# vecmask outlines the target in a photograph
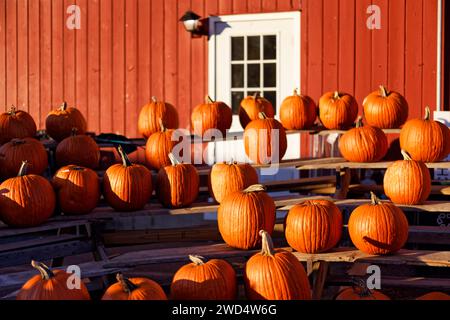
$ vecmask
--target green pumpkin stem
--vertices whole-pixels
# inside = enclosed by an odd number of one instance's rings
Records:
[[[339,91],[335,91],[333,95],[333,97],[335,100],[340,99],[340,96]]]
[[[196,255],[189,255],[189,258],[191,262],[198,266],[204,265],[206,263],[204,262],[205,258],[204,257]]]
[[[370,193],[371,197],[371,204],[373,205],[377,205],[381,203],[380,199],[377,197],[375,193],[371,191]]]
[[[271,237],[268,232],[264,230],[260,230],[259,234],[262,238],[262,244],[261,255],[266,256],[273,256],[275,253],[273,242]]]
[[[362,116],[358,116],[357,120],[356,121],[356,128],[364,127],[363,126],[363,118]]]
[[[212,98],[208,95],[206,95],[205,98],[205,103],[208,104],[214,103],[214,99],[213,101]]]
[[[264,185],[260,184],[255,184],[250,186],[244,190],[243,191],[244,193],[248,193],[257,192],[266,191],[266,187]]]
[[[372,295],[372,293],[367,287],[366,283],[363,279],[359,278],[353,278],[352,281],[352,287],[355,293],[356,293],[361,297],[368,297]]]
[[[380,85],[379,89],[380,87],[381,96],[385,98],[387,97],[389,93],[385,86],[384,85]]]
[[[267,115],[263,112],[259,112],[258,117],[258,118],[262,120],[267,119]]]
[[[59,109],[61,111],[65,111],[67,108],[67,103],[65,100],[61,105]]]
[[[22,163],[18,173],[18,177],[22,177],[26,175],[28,170],[28,161],[24,160],[26,161],[22,161]]]
[[[413,160],[409,154],[408,155],[407,151],[402,149],[401,151],[402,157],[403,155],[404,160]]]
[[[127,155],[124,151],[121,145],[119,145],[117,149],[122,160],[122,163],[124,167],[128,167],[132,166],[132,164]]]
[[[122,273],[118,273],[116,276],[117,281],[120,283],[124,291],[125,292],[129,294],[133,291],[139,288],[138,287],[138,286],[131,282],[128,278],[124,277]]]
[[[175,156],[173,153],[169,153],[168,156],[170,161],[173,167],[174,166],[179,165],[180,163],[180,162]]]
[[[54,273],[52,272],[50,268],[43,263],[33,260],[31,262],[31,266],[39,271],[43,280],[48,280],[54,277]]]
[[[425,109],[425,115],[424,120],[430,120],[431,118],[431,111],[429,107],[430,106],[426,106]]]

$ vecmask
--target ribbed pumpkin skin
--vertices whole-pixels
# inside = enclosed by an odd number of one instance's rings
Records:
[[[317,117],[317,107],[313,99],[308,96],[304,95],[298,95],[295,91],[294,94],[295,95],[285,98],[280,107],[280,120],[284,127],[288,130],[299,130],[308,129],[312,127]]]
[[[236,299],[237,291],[237,283],[235,271],[231,265],[224,260],[218,259],[213,259],[206,262],[202,265],[198,265],[194,263],[190,263],[181,267],[175,274],[171,284],[171,299],[176,300],[231,300]]]
[[[450,300],[450,295],[440,292],[431,292],[426,294],[425,294],[417,298],[416,300]]]
[[[264,112],[268,118],[273,118],[275,114],[274,108],[269,100],[259,96],[248,96],[241,101],[239,111],[239,119],[242,127],[245,129],[248,124],[252,121],[258,119],[259,112]]]
[[[238,164],[240,163],[217,163],[219,164],[214,164],[211,170],[209,178],[209,187],[210,195],[220,204],[226,196],[234,192],[243,190],[250,186],[258,183],[258,175],[255,168],[248,164],[244,163]]]
[[[158,170],[167,166],[171,163],[169,159],[168,155],[172,150],[174,146],[179,142],[175,141],[172,141],[172,135],[174,130],[170,129],[153,133],[148,139],[146,145],[145,155],[146,161],[147,166],[153,169]]]
[[[395,162],[386,170],[383,183],[385,195],[389,197],[391,201],[397,204],[402,204],[409,205],[420,204],[426,201],[431,191],[431,177],[427,166],[422,162],[411,160],[400,160]]]
[[[247,299],[251,300],[311,300],[310,288],[307,275],[301,263],[292,253],[282,250],[276,250],[274,256],[267,256],[257,253],[248,260],[245,267],[244,279]]]
[[[377,204],[365,204],[358,207],[351,213],[348,224],[348,228],[351,240],[356,247],[363,252],[370,254],[381,255],[394,253],[403,247],[408,237],[408,222],[405,215],[401,209],[390,203],[384,203]]]
[[[21,166],[22,162],[26,160],[29,164],[27,173],[40,175],[48,168],[48,156],[45,147],[37,140],[33,138],[23,138],[21,139],[14,139],[0,147],[0,170],[2,178],[7,178],[16,176]]]
[[[351,129],[342,135],[339,141],[339,149],[343,157],[350,162],[375,162],[381,160],[386,154],[389,146],[387,138],[384,132],[379,128],[365,125],[365,126]]]
[[[232,113],[231,108],[222,102],[212,102],[210,103],[205,103],[197,105],[193,110],[191,116],[191,128],[194,134],[198,136],[203,137],[206,131],[210,129],[218,129],[224,137],[226,134],[226,130],[231,128],[232,120]]]
[[[167,129],[177,129],[179,125],[179,119],[178,112],[172,104],[154,99],[147,104],[143,106],[140,112],[138,120],[138,127],[139,133],[145,137],[145,138],[149,138],[152,134],[160,131],[160,125],[159,121],[161,119]]]
[[[282,124],[275,119],[269,118],[264,119],[258,119],[251,122],[246,126],[243,137],[244,143],[245,151],[250,160],[256,164],[260,164],[279,163],[285,154],[287,149],[287,136]],[[273,130],[278,130],[278,140],[272,140],[272,134]],[[278,156],[274,151],[278,146]]]
[[[38,226],[50,218],[54,213],[56,198],[51,184],[44,178],[40,176],[31,174],[20,177],[11,178],[3,182],[0,186],[1,193],[0,196],[0,219],[6,224],[13,227],[27,227]]]
[[[31,115],[24,111],[18,110],[14,108],[8,112],[0,114],[0,145],[10,141],[11,139],[18,138],[33,137],[36,133],[37,128],[35,123]]]
[[[84,134],[87,129],[87,123],[82,113],[78,109],[71,107],[66,108],[64,105],[56,110],[51,111],[47,116],[46,121],[46,133],[53,139],[59,142],[66,138],[71,136],[73,128],[76,128],[78,134]]]
[[[86,167],[92,169],[96,169],[99,165],[100,155],[100,151],[98,146],[94,139],[89,136],[85,135],[75,135],[64,139],[64,140],[59,143],[56,149],[56,162],[58,167],[61,167],[69,165],[76,165]]]
[[[135,211],[143,208],[149,200],[152,194],[152,179],[151,172],[144,166],[136,164],[126,167],[122,164],[115,164],[107,169],[104,176],[103,192],[108,204],[116,210],[121,211]]]
[[[406,122],[400,132],[400,143],[401,149],[406,150],[413,160],[427,162],[435,162],[443,160],[447,156],[450,151],[450,130],[443,124],[434,120],[418,119],[413,119]]]
[[[53,178],[53,185],[56,191],[58,202],[61,208],[61,211],[70,215],[81,215],[90,213],[97,206],[100,196],[100,189],[99,180],[96,172],[90,169],[73,165],[70,165],[59,169]]]
[[[384,87],[380,87],[380,90],[375,91],[368,95],[363,102],[364,115],[368,124],[383,129],[398,128],[403,124],[404,124],[408,117],[408,103],[402,95],[394,91],[389,92]]]
[[[291,208],[286,218],[285,227],[285,235],[288,242],[291,247],[300,252],[307,253],[318,253],[327,251],[337,245],[341,237],[342,231],[342,215],[339,209],[333,202],[326,200],[313,200],[306,201]]]
[[[223,239],[229,246],[240,249],[247,250],[255,247],[260,244],[259,230],[265,230],[271,234],[274,228],[275,220],[275,204],[272,198],[266,192],[251,192],[239,191],[226,196],[223,200],[218,210],[218,224],[220,233]]]
[[[117,282],[108,287],[103,296],[101,300],[114,300],[118,301],[127,300],[167,300],[167,296],[159,284],[152,280],[145,278],[137,277],[127,279],[134,285],[138,287],[129,293],[125,291],[121,283]]]
[[[196,200],[199,190],[199,176],[195,167],[190,164],[177,164],[175,165],[170,165],[163,168],[158,172],[156,194],[160,202],[166,207],[178,208],[181,207],[188,206]]]
[[[356,119],[358,112],[358,105],[354,97],[348,94],[343,93],[339,93],[339,97],[337,97],[336,92],[328,92],[321,97],[319,101],[319,117],[322,123],[326,128],[331,130],[338,129],[346,129],[350,127]]]
[[[336,296],[335,300],[391,300],[390,298],[381,292],[376,290],[370,290],[370,295],[362,295],[361,293],[361,289],[359,288],[347,288],[343,290]]]

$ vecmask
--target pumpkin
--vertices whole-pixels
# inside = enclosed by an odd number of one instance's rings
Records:
[[[12,177],[16,175],[20,168],[23,160],[28,160],[28,173],[40,175],[48,168],[48,159],[47,152],[44,146],[37,139],[26,137],[28,138],[14,138],[9,142],[0,147],[0,169],[3,177],[6,178]]]
[[[393,91],[388,91],[385,87],[381,85],[379,90],[373,92],[366,97],[363,103],[364,116],[368,124],[383,129],[398,128],[405,123],[408,117],[408,104],[405,98],[397,92]]]
[[[195,135],[202,137],[204,137],[205,132],[211,129],[215,129],[221,132],[222,136],[226,136],[226,130],[231,127],[232,119],[232,113],[231,108],[222,102],[217,101],[213,102],[208,95],[205,99],[205,103],[197,105],[193,110],[191,116],[191,127]]]
[[[348,224],[349,235],[354,245],[361,251],[368,254],[381,255],[394,253],[401,249],[406,242],[408,237],[408,222],[406,217],[402,210],[393,204],[380,201],[372,191],[371,194],[371,203],[362,205],[358,207],[351,213]]]
[[[145,153],[146,163],[149,167],[153,169],[158,170],[167,166],[171,164],[168,154],[172,152],[173,147],[177,144],[177,141],[172,141],[173,129],[167,129],[160,119],[160,131],[152,134],[148,139],[146,145]]]
[[[239,119],[242,126],[245,129],[248,124],[249,123],[254,120],[257,120],[260,112],[264,112],[268,118],[274,118],[275,112],[273,107],[270,101],[260,96],[257,91],[254,95],[246,97],[241,101],[239,111]]]
[[[100,197],[100,191],[99,180],[96,172],[90,169],[74,165],[69,165],[58,170],[53,178],[53,185],[55,189],[60,207],[62,212],[71,215],[81,215],[90,213],[94,209],[96,208]]]
[[[318,253],[327,251],[337,245],[341,237],[343,225],[341,212],[338,208],[332,201],[324,200],[310,200],[294,206],[289,211],[285,221],[285,233],[286,239],[289,245],[296,250],[303,253]]]
[[[400,143],[401,149],[406,150],[413,160],[427,162],[435,162],[443,160],[447,156],[450,151],[450,130],[442,123],[430,119],[431,113],[429,107],[425,107],[425,119],[414,119],[407,121],[400,131]]]
[[[339,149],[343,157],[350,162],[375,162],[381,160],[386,155],[388,148],[388,141],[385,133],[379,128],[362,124],[362,118],[360,117],[357,122],[356,127],[344,133],[339,140]]]
[[[108,287],[103,296],[102,295],[102,300],[167,300],[167,296],[160,285],[151,279],[139,277],[133,278],[126,278],[120,273],[116,275],[117,282]]]
[[[226,196],[234,192],[243,190],[250,186],[258,183],[258,175],[255,168],[246,163],[239,163],[231,161],[230,163],[218,163],[213,165],[209,177],[209,191],[211,196],[220,204]]]
[[[237,293],[237,283],[236,274],[232,266],[224,260],[218,259],[212,259],[206,262],[203,257],[190,255],[188,259],[192,262],[181,267],[174,275],[171,285],[171,298],[174,300],[231,300],[236,299]]]
[[[122,164],[115,164],[108,168],[105,173],[103,183],[103,190],[105,198],[108,204],[116,210],[121,211],[135,211],[143,208],[149,200],[152,194],[152,179],[151,172],[144,166],[137,164],[132,164],[123,150],[121,146],[119,146],[118,151],[122,160]]]
[[[50,183],[44,178],[40,176],[32,174],[28,175],[27,172],[28,165],[27,161],[23,161],[17,177],[10,178],[0,184],[0,219],[6,224],[13,227],[28,227],[37,226],[41,224],[51,217],[54,211],[56,201],[54,191]]]
[[[244,190],[232,193],[225,197],[221,203],[218,210],[218,223],[219,231],[224,241],[230,246],[235,248],[247,250],[256,247],[260,242],[259,231],[263,229],[270,233],[273,231],[275,222],[275,204],[272,198],[266,193],[264,185],[252,185]]]
[[[244,131],[244,135],[243,136],[245,151],[250,160],[257,164],[279,163],[285,154],[287,149],[287,136],[282,124],[275,119],[266,117],[265,113],[260,113],[260,119],[254,120],[248,124]]]
[[[156,97],[152,97],[150,102],[142,107],[138,119],[138,132],[146,138],[149,138],[152,134],[160,131],[160,118],[162,121],[168,129],[177,129],[179,125],[179,119],[178,112],[172,104],[162,101],[158,101]]]
[[[357,117],[358,111],[358,105],[354,97],[346,93],[340,93],[336,91],[334,92],[328,92],[321,97],[319,101],[319,117],[321,122],[327,129],[334,130],[341,130],[348,129],[354,122]]]
[[[86,167],[91,169],[95,169],[99,166],[100,154],[100,150],[94,139],[87,135],[77,135],[77,128],[73,128],[71,137],[66,138],[57,145],[55,156],[57,166],[61,167],[69,165],[74,165]]]
[[[363,279],[354,279],[353,282],[353,286],[345,289],[338,293],[335,300],[391,300],[390,298],[381,292],[376,290],[372,290],[368,289],[366,284]]]
[[[71,288],[67,285],[74,282],[73,280],[76,275],[62,270],[52,270],[44,264],[36,261],[31,262],[32,267],[39,271],[40,274],[34,276],[25,283],[19,291],[16,298],[18,300],[90,300],[89,292],[83,282],[78,278],[80,286],[79,288]]]
[[[421,161],[415,161],[403,150],[401,151],[405,159],[397,161],[388,167],[385,173],[383,182],[385,194],[395,203],[408,205],[421,204],[427,199],[431,191],[431,178],[428,167]]]
[[[295,89],[293,95],[285,98],[282,103],[280,107],[280,120],[284,127],[288,130],[297,130],[310,129],[314,125],[317,115],[317,107],[313,99],[308,96],[304,95],[299,95]]]
[[[10,141],[10,140],[14,138],[18,138],[33,137],[36,133],[37,128],[35,123],[33,119],[30,114],[24,111],[18,110],[13,105],[9,111],[0,115],[0,145]]]
[[[87,124],[86,120],[83,115],[78,109],[71,107],[67,107],[67,103],[63,101],[63,103],[58,109],[51,111],[47,116],[45,125],[46,127],[46,133],[53,139],[59,142],[70,136],[74,127],[77,129],[78,134],[85,134],[87,128]]]
[[[171,165],[164,167],[158,172],[156,194],[160,202],[166,207],[177,208],[187,206],[194,202],[198,195],[199,191],[199,176],[195,167],[190,164],[182,164],[176,159],[174,155],[170,153],[169,157],[171,161]]]
[[[450,300],[450,295],[440,292],[430,292],[428,293],[423,295],[417,298],[416,300]]]
[[[301,263],[292,253],[284,250],[275,250],[273,244],[272,240],[268,232],[261,230],[260,234],[262,238],[262,248],[261,252],[254,255],[247,261],[244,273],[244,279],[246,294],[247,298],[251,300],[311,300],[311,293],[308,278],[304,269]]]

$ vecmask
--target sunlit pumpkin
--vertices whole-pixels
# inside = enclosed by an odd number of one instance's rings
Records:
[[[226,135],[226,130],[230,129],[232,121],[232,113],[231,108],[224,103],[219,101],[213,101],[208,95],[205,99],[205,103],[197,105],[193,110],[191,116],[191,128],[194,134],[203,138],[205,133],[210,129],[218,129],[223,137]]]
[[[346,288],[339,292],[335,299],[336,300],[392,300],[388,296],[377,290],[372,290],[368,289],[366,284],[363,279],[355,279],[352,287]]]
[[[160,118],[167,129],[177,129],[179,125],[179,121],[178,112],[172,104],[163,101],[159,101],[156,97],[152,97],[150,102],[143,106],[139,114],[138,123],[138,127],[139,133],[145,137],[145,138],[149,138],[153,133],[160,131]]]
[[[167,129],[161,119],[160,124],[160,131],[153,133],[148,139],[146,145],[145,154],[146,162],[147,166],[153,169],[158,170],[167,166],[171,164],[168,154],[171,153],[173,148],[179,141],[172,141],[174,130],[172,129]]]
[[[7,112],[0,114],[0,145],[10,141],[15,138],[20,138],[31,137],[35,136],[37,128],[35,122],[29,113],[17,109],[13,105]]]
[[[78,135],[77,129],[73,128],[71,136],[66,138],[57,145],[56,152],[56,163],[58,167],[70,165],[76,165],[94,169],[98,168],[100,157],[100,150],[94,139],[87,135]]]
[[[289,130],[299,130],[310,129],[314,124],[317,117],[317,107],[315,103],[312,98],[306,95],[299,95],[295,89],[293,95],[285,98],[280,107],[280,120],[284,127]]]
[[[257,91],[254,95],[246,97],[241,101],[239,111],[239,118],[242,128],[245,129],[248,124],[252,121],[258,119],[259,112],[264,112],[268,118],[273,118],[275,114],[274,108],[270,101],[260,96]]]
[[[331,130],[348,129],[354,122],[357,117],[358,111],[358,105],[354,97],[348,94],[336,91],[334,92],[328,92],[321,97],[319,101],[319,117],[321,122],[326,128]]]
[[[62,102],[64,103],[57,109],[52,111],[47,115],[46,122],[46,132],[50,137],[59,142],[71,135],[73,128],[76,128],[78,134],[85,134],[87,128],[87,124],[86,120],[81,112],[77,109],[72,107],[68,107],[66,102]]]
[[[450,300],[450,295],[446,294],[442,292],[430,292],[428,293],[423,295],[417,298],[416,300]]]
[[[108,287],[103,296],[102,295],[102,300],[167,300],[167,296],[160,285],[154,281],[150,279],[141,277],[131,278],[126,278],[120,273],[116,275],[117,282]]]

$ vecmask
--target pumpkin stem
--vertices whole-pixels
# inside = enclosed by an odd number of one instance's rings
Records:
[[[122,275],[124,274],[118,273],[116,276],[117,281],[120,283],[124,291],[125,292],[129,294],[133,291],[139,288],[127,278]]]
[[[8,112],[9,115],[15,116],[17,109],[14,105],[11,105],[10,110]]]
[[[333,97],[335,100],[339,99],[340,97],[339,91],[335,91]]]
[[[205,264],[204,259],[205,261],[205,258],[201,256],[195,255],[189,255],[189,258],[191,262],[198,266],[203,265]]]
[[[158,102],[156,96],[152,96],[151,99],[152,102],[156,104]]]
[[[205,103],[207,104],[214,103],[214,102],[209,95],[206,95],[205,98]]]
[[[425,110],[425,116],[424,120],[430,120],[431,116],[431,111],[428,105],[427,107],[426,105]]]
[[[39,271],[41,275],[42,279],[47,280],[54,277],[54,273],[52,272],[50,268],[43,263],[33,260],[31,262],[31,266]]]
[[[173,153],[169,153],[168,156],[173,167],[174,166],[179,165],[180,163],[180,162],[175,156]]]
[[[166,130],[166,128],[163,123],[162,118],[158,118],[160,119],[158,120],[161,130],[161,132],[165,132]]]
[[[259,119],[263,120],[268,118],[267,117],[265,113],[263,112],[259,112],[259,113],[258,115]]]
[[[380,199],[377,197],[375,193],[371,191],[370,193],[371,195],[371,201],[372,205],[377,205],[381,203]]]
[[[18,173],[18,177],[22,177],[26,175],[27,173],[28,165],[28,161],[24,160],[26,161],[22,161],[22,163]]]
[[[76,136],[78,131],[78,128],[74,127],[71,129],[71,134],[72,136]]]
[[[363,120],[362,116],[358,116],[357,120],[356,121],[356,128],[364,127],[363,126]]]
[[[298,93],[299,89],[297,88],[295,88],[293,94],[294,96],[298,96],[299,94]]]
[[[255,92],[252,97],[255,99],[257,99],[259,97],[260,93],[259,92]]]
[[[12,139],[11,142],[14,146],[21,145],[21,144],[25,144],[27,142],[23,139],[15,138],[16,139]]]
[[[379,89],[380,87],[381,96],[385,98],[388,96],[388,90],[384,87],[386,86],[380,85]]]
[[[67,108],[67,103],[65,100],[61,105],[59,109],[61,111],[65,111]]]
[[[366,283],[363,279],[359,278],[354,278],[350,281],[352,281],[352,287],[355,292],[361,297],[368,297],[372,295],[372,293],[367,287]]]
[[[402,149],[401,151],[402,157],[403,155],[404,160],[412,160],[411,156],[407,153],[407,151]]]
[[[121,157],[122,161],[124,167],[128,167],[132,166],[132,164],[128,157],[124,151],[121,145],[119,145],[117,149]]]
[[[255,192],[266,191],[266,187],[264,185],[260,184],[255,184],[250,186],[244,190],[242,191],[245,193],[250,193]]]
[[[237,160],[236,162],[231,156],[231,158],[228,164],[228,165],[232,165],[237,164]]]
[[[275,253],[273,242],[271,237],[268,232],[264,230],[260,230],[259,234],[262,238],[262,246],[261,255],[266,256],[273,256]]]

